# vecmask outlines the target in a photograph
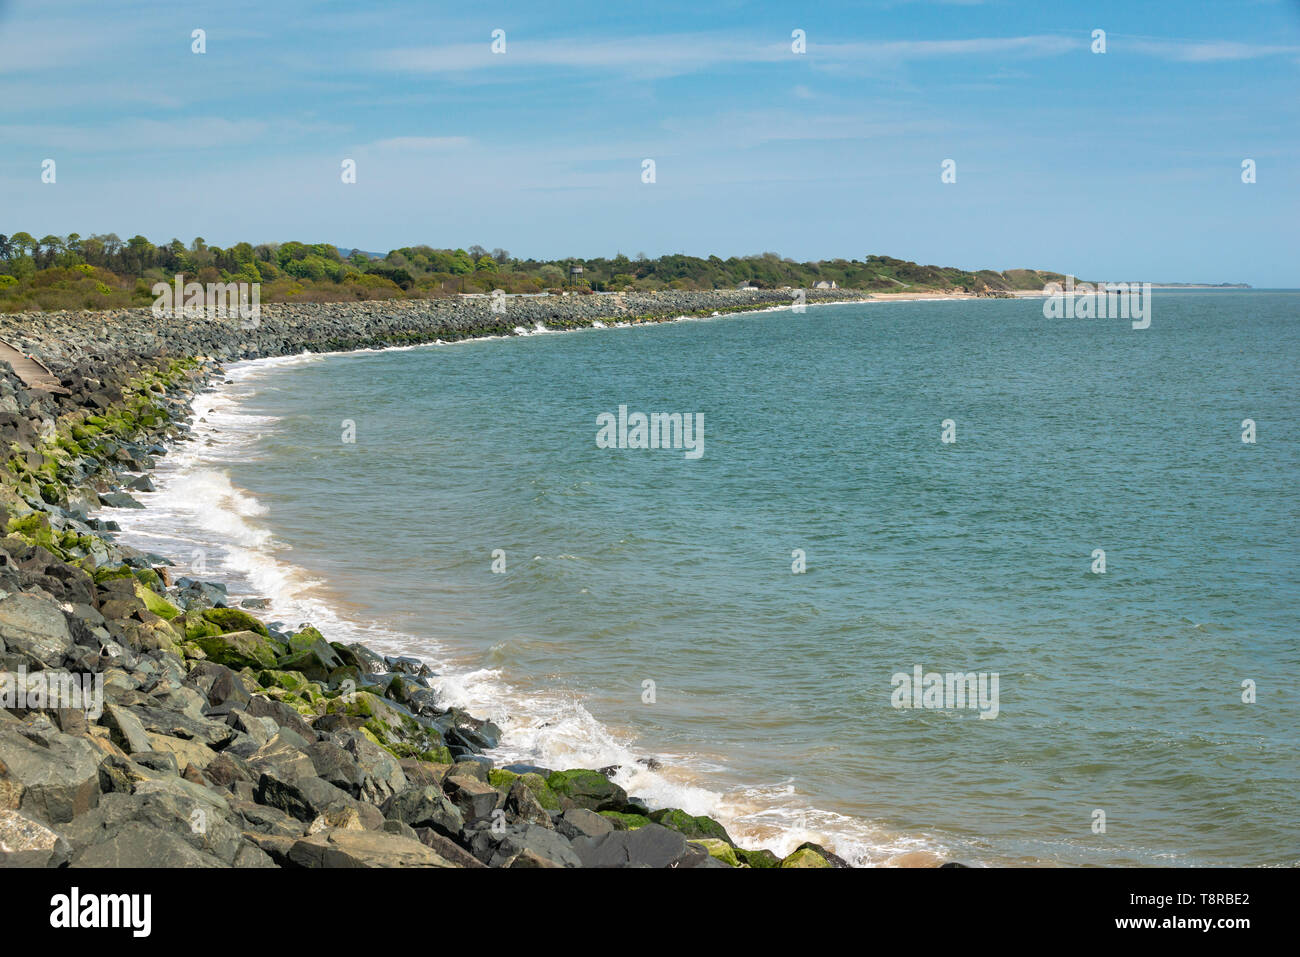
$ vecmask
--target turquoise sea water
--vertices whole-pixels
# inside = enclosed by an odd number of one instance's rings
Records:
[[[864,303],[674,323],[244,364],[204,403],[204,442],[171,456],[146,512],[122,513],[128,540],[184,555],[202,549],[209,577],[225,577],[236,591],[268,596],[289,625],[309,617],[334,633],[428,656],[443,669],[445,695],[506,722],[502,755],[556,767],[620,764],[619,781],[656,802],[714,814],[749,841],[789,849],[803,839],[821,839],[860,864],[956,859],[975,864],[1293,865],[1300,861],[1298,727],[1300,575],[1297,571],[1300,293],[1156,293],[1149,330],[1118,319],[1047,320],[1039,300]],[[705,454],[596,447],[597,415],[619,409],[702,414]],[[923,671],[998,673],[999,713],[893,707],[893,674]],[[1240,440],[1245,418],[1256,421],[1257,443]],[[805,551],[807,573],[792,574],[793,550]],[[1106,573],[1092,574],[1094,549],[1105,549]],[[940,442],[943,420],[954,420],[956,443]],[[1244,680],[1257,683],[1257,702],[1242,703]],[[495,549],[505,551],[505,573],[492,573]]]

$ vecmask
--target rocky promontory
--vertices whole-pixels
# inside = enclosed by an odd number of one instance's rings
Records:
[[[0,491],[0,865],[52,867],[844,867],[842,859],[809,843],[785,857],[739,846],[719,822],[672,808],[653,808],[609,779],[614,769],[561,769],[495,764],[500,729],[439,700],[428,664],[334,641],[306,622],[288,631],[230,600],[222,583],[181,576],[167,556],[144,553],[114,541],[115,525],[96,516],[101,506],[130,507],[158,458],[191,439],[190,399],[219,375],[224,361],[302,352],[389,346],[545,327],[559,329],[789,304],[789,292],[737,292],[510,298],[504,311],[485,299],[266,305],[257,320],[163,318],[144,310],[0,316],[0,338],[48,366],[59,386],[33,389],[0,361],[0,440],[6,449]],[[843,289],[807,300],[859,298]]]

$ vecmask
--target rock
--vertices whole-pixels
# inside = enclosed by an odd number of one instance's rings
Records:
[[[615,829],[613,824],[602,815],[584,808],[575,807],[562,812],[554,823],[555,829],[564,836],[572,840],[582,837],[595,838],[611,833]]]
[[[429,828],[416,828],[416,834],[421,842],[432,848],[436,852],[459,867],[466,868],[486,868],[484,864],[449,838]]]
[[[428,867],[449,868],[457,866],[421,842],[380,831],[365,831],[332,829],[298,840],[290,850],[287,858],[298,867],[342,868],[413,867]]]
[[[181,768],[175,753],[148,751],[134,754],[133,759],[137,764],[149,769],[169,774],[180,775]]]
[[[276,661],[275,649],[270,639],[251,631],[238,631],[212,636],[200,636],[193,639],[194,643],[200,647],[211,661],[236,669],[248,667],[259,669],[274,668]]]
[[[74,850],[73,866],[96,866],[92,861],[114,859],[119,856],[134,861],[133,855],[146,853],[156,840],[153,831],[165,833],[188,845],[200,858],[187,857],[181,852],[167,850],[167,842],[163,842],[164,851],[194,861],[197,866],[229,865],[234,861],[244,840],[240,832],[229,823],[230,807],[220,795],[176,776],[140,782],[134,794],[108,794],[96,809],[75,819],[61,830]],[[138,831],[137,840],[119,844],[117,838],[133,829]],[[146,860],[139,863],[122,863],[115,866],[171,866]]]
[[[236,731],[225,723],[176,711],[160,706],[137,704],[131,710],[147,733],[151,732],[173,738],[180,738],[201,743],[218,751],[234,740]]]
[[[713,838],[705,838],[689,842],[696,845],[701,846],[715,859],[720,861],[730,867],[739,867],[741,862],[734,848],[728,842]]]
[[[467,822],[471,822],[491,816],[496,807],[501,796],[497,790],[490,785],[477,779],[463,776],[449,775],[444,783],[445,793],[459,809]]]
[[[603,811],[598,814],[610,823],[615,830],[633,830],[654,822],[644,815],[610,811]]]
[[[491,769],[483,763],[475,761],[460,761],[453,764],[447,772],[446,777],[466,777],[475,779],[488,784],[494,784],[491,775]]]
[[[609,810],[623,811],[628,803],[628,796],[624,790],[596,771],[577,769],[555,772],[548,777],[546,783],[559,796],[562,807],[575,806],[595,811]]]
[[[438,788],[431,786],[411,788],[389,798],[381,810],[387,819],[399,821],[416,829],[427,828],[451,838],[457,838],[464,827],[464,817],[461,810]]]
[[[312,728],[297,711],[284,703],[259,695],[253,695],[247,704],[247,713],[255,717],[271,717],[281,729],[291,731],[305,741],[315,740],[316,735]]]
[[[127,868],[171,869],[222,867],[222,862],[213,856],[200,852],[174,833],[138,822],[130,822],[103,840],[77,853],[71,861],[71,867],[98,869]]]
[[[416,759],[403,759],[398,762],[408,782],[408,786],[419,787],[430,785],[441,789],[450,769],[449,765],[439,764]]]
[[[0,867],[60,867],[67,863],[71,855],[71,848],[61,836],[42,823],[13,810],[0,809]]]
[[[683,835],[657,824],[652,823],[635,830],[615,831],[596,838],[577,838],[572,845],[583,866],[611,868],[642,867],[660,868],[669,867],[703,867],[711,858],[703,847],[689,844]]]
[[[691,839],[718,839],[734,847],[735,843],[721,824],[714,820],[705,816],[693,816],[680,809],[663,809],[651,812],[648,816],[650,820],[679,832]]]
[[[361,798],[373,804],[382,805],[389,797],[406,789],[409,785],[399,762],[392,754],[368,740],[363,734],[350,733],[342,746],[356,760],[356,766],[362,777]]]
[[[530,788],[519,779],[512,784],[506,798],[503,807],[508,819],[524,820],[548,828],[554,827],[548,812],[543,808]]]
[[[536,774],[544,779],[554,773],[551,769],[547,769],[539,766],[525,763],[515,763],[503,766],[500,770],[512,773],[516,775]]]
[[[276,808],[243,801],[231,801],[231,808],[242,823],[244,831],[251,831],[295,840],[305,834],[305,823]]]
[[[826,858],[811,848],[804,846],[794,851],[780,862],[780,868],[831,868],[834,866]]]
[[[0,600],[0,637],[10,654],[21,654],[44,668],[57,668],[73,646],[73,639],[63,612],[54,601],[31,594],[13,594]]]
[[[328,829],[341,829],[362,830],[366,829],[356,808],[348,805],[337,804],[329,807],[310,823],[307,829],[307,835],[315,834]],[[418,840],[413,831],[408,836],[414,840]]]
[[[328,681],[332,672],[343,664],[341,659],[323,639],[318,639],[306,647],[298,649],[279,660],[277,667],[282,670],[300,672],[310,680],[320,682]]]
[[[112,704],[107,704],[100,723],[110,729],[112,741],[127,753],[151,751],[153,747],[147,736],[144,728],[139,719],[128,709]]]
[[[151,750],[172,756],[177,767],[182,770],[188,767],[194,767],[200,770],[206,770],[216,757],[216,752],[197,741],[151,732],[145,732]]]
[[[781,866],[781,858],[768,849],[752,850],[737,847],[733,849],[740,861],[752,868],[776,868]]]
[[[115,508],[142,509],[146,507],[130,495],[124,492],[100,493],[99,498],[100,504],[106,507]]]
[[[314,820],[333,804],[349,804],[352,800],[348,794],[318,777],[306,776],[288,780],[271,773],[263,773],[259,779],[255,795],[257,803],[279,808],[299,820],[308,823]]]
[[[828,866],[840,869],[850,869],[852,865],[820,845],[809,842],[805,842],[783,860],[780,866],[785,867],[815,867]],[[825,865],[815,863],[802,853],[806,851],[810,852],[825,861]],[[786,863],[797,856],[799,863]]]
[[[569,841],[551,829],[520,821],[501,826],[484,824],[468,833],[471,853],[490,867],[507,867],[523,852],[530,851],[539,858],[551,862],[548,866],[571,867],[582,867],[582,861]]]
[[[308,747],[306,752],[313,765],[318,776],[356,798],[361,798],[365,778],[353,754],[339,746],[330,742],[316,742]]]
[[[42,746],[15,732],[0,726],[0,808],[16,810],[50,824],[60,824],[97,806],[101,792],[98,769],[101,759],[100,752],[85,739],[56,733],[49,737],[49,746]]]
[[[202,611],[201,615],[202,619],[217,626],[224,633],[233,633],[249,631],[263,638],[269,638],[269,631],[266,625],[257,618],[246,612],[238,609],[221,607],[214,607]],[[224,590],[221,596],[224,602]]]
[[[388,670],[383,657],[360,644],[351,644],[346,646],[353,656],[354,662],[365,674],[381,674]]]

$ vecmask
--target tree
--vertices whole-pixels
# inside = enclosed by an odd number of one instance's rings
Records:
[[[53,263],[55,257],[63,248],[63,241],[61,237],[51,235],[47,235],[39,241],[39,245],[44,248],[43,256],[36,256],[38,266],[42,268],[49,268]]]
[[[19,257],[32,254],[37,245],[36,240],[28,233],[24,231],[20,231],[12,235],[10,240],[16,257]]]
[[[142,275],[144,271],[152,262],[154,248],[151,242],[141,235],[137,235],[128,240],[124,257],[128,268],[135,275]]]

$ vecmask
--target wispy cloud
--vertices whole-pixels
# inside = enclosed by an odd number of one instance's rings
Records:
[[[662,76],[680,75],[730,65],[794,62],[805,56],[814,63],[851,65],[863,63],[945,57],[1007,55],[1050,56],[1087,48],[1087,38],[1058,35],[1038,35],[939,40],[819,43],[815,34],[807,37],[807,54],[794,55],[788,42],[738,38],[733,34],[709,34],[697,33],[578,39],[574,38],[509,40],[506,54],[493,54],[488,43],[395,48],[361,55],[361,66],[384,70],[421,73],[461,73],[547,69],[601,70]]]
[[[430,137],[404,136],[380,140],[370,144],[370,148],[380,151],[421,152],[439,152],[464,148],[472,143],[472,139],[462,136]]]
[[[1275,57],[1300,57],[1300,45],[1259,44],[1227,40],[1203,41],[1136,37],[1127,39],[1121,36],[1112,37],[1113,49],[1117,52],[1126,49],[1172,61],[1195,63],[1251,60]]]

